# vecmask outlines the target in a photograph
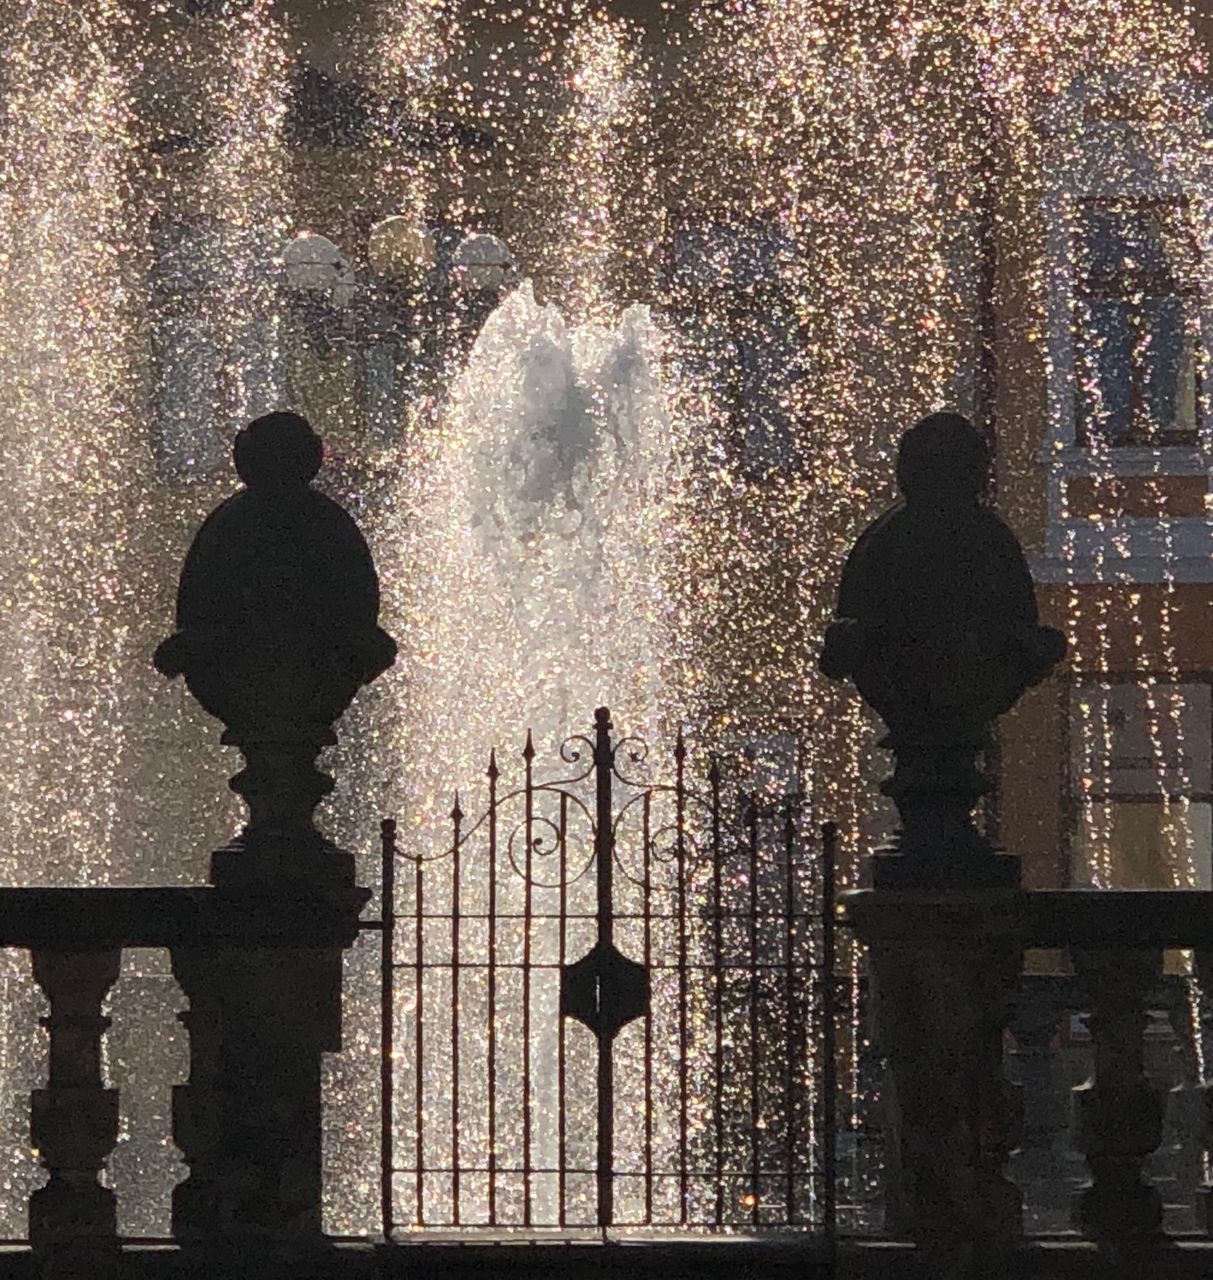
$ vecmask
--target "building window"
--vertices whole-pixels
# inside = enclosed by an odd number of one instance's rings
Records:
[[[729,426],[728,448],[745,475],[758,479],[794,470],[800,464],[791,408],[803,353],[803,337],[792,297],[784,283],[784,270],[795,249],[781,228],[765,224],[685,226],[673,234],[668,285],[670,308],[682,336],[682,351],[690,372],[713,391]]]
[[[156,453],[158,469],[167,480],[209,474],[225,464],[228,450],[213,417],[219,400],[221,355],[213,317],[218,293],[216,237],[214,228],[202,219],[161,219],[152,228],[156,257],[151,310],[151,340],[154,364]]]
[[[1091,200],[1078,204],[1075,259],[1077,269],[1075,410],[1079,444],[1089,447],[1101,442],[1114,446],[1195,445],[1201,415],[1200,330],[1197,245],[1185,202],[1137,199]]]
[[[1213,888],[1213,685],[1196,682],[1153,684],[1113,682],[1074,685],[1070,701],[1071,785],[1075,816],[1071,882],[1120,889]]]
[[[168,481],[208,475],[229,465],[231,435],[240,422],[281,407],[283,377],[275,285],[274,247],[261,236],[245,233],[199,215],[161,216],[153,222],[152,236],[156,257],[151,283],[150,334],[153,361],[155,454],[160,475]]]

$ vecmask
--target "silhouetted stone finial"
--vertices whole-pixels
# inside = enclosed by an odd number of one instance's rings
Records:
[[[213,511],[197,534],[183,567],[177,601],[177,632],[158,647],[155,666],[166,676],[181,674],[202,706],[227,726],[222,741],[241,747],[248,765],[230,784],[249,804],[249,822],[236,846],[215,856],[215,876],[252,874],[251,853],[262,870],[278,864],[295,872],[352,881],[352,862],[323,841],[312,824],[312,810],[334,781],[314,766],[321,748],[336,741],[332,728],[361,685],[374,679],[395,661],[396,643],[378,626],[379,588],[370,552],[353,519],[342,507],[310,487],[323,459],[322,443],[301,416],[277,412],[257,419],[238,434],[234,450],[236,469],[247,485]]]
[[[904,433],[899,445],[896,469],[898,486],[908,502],[917,497],[938,499],[953,495],[960,500],[976,500],[984,490],[990,463],[989,449],[985,441],[962,415],[940,411],[929,416]]]
[[[237,474],[250,489],[269,494],[305,487],[318,475],[323,459],[323,444],[304,417],[290,412],[275,412],[256,419],[237,434],[233,452]]]
[[[992,722],[1015,703],[1027,687],[1042,680],[1065,654],[1062,634],[1040,625],[1031,574],[1014,533],[981,499],[989,464],[988,448],[966,418],[942,412],[926,418],[903,435],[896,468],[904,498],[865,530],[848,557],[820,665],[831,678],[849,678],[890,729],[883,743],[895,752],[896,770],[882,788],[898,805],[902,826],[890,851],[903,856],[876,859],[878,886],[947,887],[1016,883],[1018,862],[997,853],[972,822],[972,809],[989,784],[976,761],[989,744]]]

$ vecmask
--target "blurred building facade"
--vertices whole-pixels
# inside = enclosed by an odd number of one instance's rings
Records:
[[[1205,382],[1209,82],[1198,61],[1183,77],[1090,69],[1043,93],[1033,124],[1039,172],[1024,183],[1021,150],[950,89],[975,55],[945,29],[934,62],[911,73],[960,143],[940,161],[960,190],[939,236],[946,286],[900,282],[899,304],[949,328],[950,369],[924,354],[938,338],[915,327],[849,333],[835,324],[825,266],[845,273],[846,257],[806,238],[813,217],[762,184],[791,159],[704,129],[704,119],[746,85],[721,84],[709,27],[691,4],[601,5],[606,43],[577,45],[541,6],[293,3],[258,16],[259,5],[184,0],[136,15],[123,36],[137,53],[132,74],[139,158],[132,185],[148,239],[135,253],[148,286],[140,332],[149,436],[167,524],[181,525],[181,489],[209,496],[225,483],[226,441],[236,420],[285,400],[309,415],[331,444],[330,484],[371,510],[402,435],[424,431],[497,292],[461,286],[455,254],[468,233],[493,233],[508,247],[517,273],[574,315],[605,302],[651,301],[676,335],[679,369],[708,389],[715,449],[730,480],[711,492],[722,520],[751,526],[739,596],[700,617],[715,684],[701,715],[726,723],[793,786],[811,737],[828,742],[837,705],[805,711],[820,691],[787,656],[811,649],[829,602],[820,546],[836,550],[888,493],[886,478],[822,520],[834,533],[807,552],[804,507],[832,486],[815,417],[840,349],[851,362],[851,386],[874,385],[899,421],[860,431],[852,449],[877,476],[888,434],[926,408],[923,369],[935,369],[934,398],[972,413],[996,444],[997,500],[1030,551],[1046,615],[1073,638],[1068,671],[1031,695],[1002,730],[997,825],[1033,885],[1209,883],[1213,830],[1213,644],[1205,620],[1213,563],[1208,481],[1213,422]],[[308,232],[337,247],[332,289],[294,288],[280,261],[285,244]],[[374,269],[370,230],[393,214],[432,234],[399,272]],[[581,109],[621,56],[638,105],[614,122]],[[804,137],[805,201],[846,173]],[[913,239],[913,208],[886,213],[881,235]],[[783,146],[796,138],[773,97],[768,121]],[[1199,52],[1209,19],[1176,9]],[[260,94],[264,109],[232,116],[243,96]],[[845,150],[846,138],[825,131],[814,145]]]

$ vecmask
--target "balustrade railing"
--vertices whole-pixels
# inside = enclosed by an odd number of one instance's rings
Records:
[[[0,888],[0,947],[28,950],[35,979],[48,1001],[46,1083],[31,1095],[31,1143],[48,1175],[29,1200],[29,1241],[36,1258],[87,1255],[81,1266],[96,1269],[119,1248],[115,1195],[103,1176],[119,1135],[119,1092],[103,1079],[103,1039],[112,1021],[102,1012],[126,948],[166,948],[189,1007],[179,1015],[190,1036],[190,1077],[174,1088],[172,1138],[182,1155],[187,1174],[173,1192],[172,1235],[182,1245],[280,1237],[321,1238],[320,1054],[340,1048],[340,969],[342,949],[353,941],[367,893],[359,889],[269,897],[198,888]]]
[[[962,1249],[961,1237],[992,1255],[1020,1247],[1025,1191],[1034,1211],[1031,1224],[1054,1232],[1073,1227],[1118,1258],[1146,1258],[1168,1245],[1164,1205],[1170,1205],[1172,1225],[1207,1228],[1213,1185],[1200,1175],[1211,1097],[1203,1045],[1208,1006],[1200,978],[1213,984],[1213,894],[1115,892],[873,893],[844,894],[838,917],[871,947],[876,1031],[888,1060],[884,1195],[891,1209],[888,1231],[904,1231],[931,1249]],[[188,1078],[174,1088],[172,1136],[186,1167],[172,1198],[174,1239],[189,1247],[286,1235],[320,1240],[319,1055],[340,1045],[335,964],[358,928],[365,892],[264,900],[212,889],[0,889],[0,945],[30,952],[34,977],[47,998],[47,1077],[30,1097],[31,1139],[48,1175],[29,1201],[29,1241],[41,1258],[86,1249],[94,1262],[118,1251],[115,1193],[106,1185],[106,1165],[118,1138],[118,1093],[103,1076],[106,998],[131,947],[166,948],[189,1008],[178,1015],[191,1040]],[[1032,947],[1068,957],[1070,973],[1023,974],[1022,957]],[[1164,953],[1186,949],[1193,957],[1193,975],[1164,974]],[[1197,1202],[1184,1221],[1173,1207],[1185,1197]],[[1089,1067],[1088,1079],[1073,1080],[1075,1060]]]
[[[1025,972],[1013,996],[1006,1068],[1019,1095],[1020,1122],[1017,1145],[1007,1169],[1024,1196],[1024,1231],[1037,1235],[1054,1235],[1074,1230],[1078,1197],[1091,1174],[1072,1132],[1073,1091],[1092,1077],[1095,1047],[1090,1030],[1090,998],[1082,974],[1071,971]],[[1160,1190],[1166,1231],[1191,1238],[1203,1230],[1203,1209],[1197,1209],[1203,1175],[1202,1152],[1207,1002],[1197,974],[1184,972],[1182,960],[1151,986],[1142,1003],[1147,1015],[1143,1037],[1144,1072],[1162,1092],[1164,1103],[1162,1142],[1146,1161],[1146,1177]],[[1070,968],[1065,957],[1054,957],[1052,966]]]
[[[1213,1091],[1202,1050],[1207,1007],[1201,980],[1213,985],[1213,894],[1205,892],[1023,891],[917,893],[865,891],[842,894],[838,915],[870,947],[876,1006],[876,1033],[887,1059],[886,1196],[897,1225],[947,1266],[992,1265],[1019,1246],[1024,1230],[1023,1191],[1033,1192],[1035,1222],[1078,1231],[1115,1259],[1149,1257],[1170,1243],[1164,1229],[1164,1194],[1174,1202],[1200,1177],[1199,1149],[1210,1145],[1209,1104]],[[1057,1043],[1068,1018],[1089,1038],[1089,1074],[1069,1090],[1070,1151],[1056,1140],[1067,1122]],[[1153,1025],[1183,1057],[1178,1084],[1151,1078],[1146,1052]],[[1071,973],[1023,975],[1024,952],[1037,947],[1063,956]],[[1164,954],[1184,950],[1193,956],[1192,975],[1164,975]],[[1207,1162],[1195,1211],[1204,1235],[1209,1233]],[[1008,1065],[1019,1075],[1015,1086],[1007,1078]]]

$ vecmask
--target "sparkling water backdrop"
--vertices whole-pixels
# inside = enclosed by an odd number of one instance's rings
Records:
[[[1066,485],[1051,529],[1038,500],[1076,414],[1099,481],[1114,474],[1125,425],[1110,372],[1118,343],[1137,343],[1154,437],[1202,437],[1198,321],[1140,283],[1136,305],[1159,315],[1134,339],[1100,292],[1102,231],[1073,190],[1080,174],[1142,263],[1159,244],[1202,285],[1209,269],[1206,68],[1190,5],[1159,0],[792,0],[658,3],[231,0],[0,0],[0,598],[4,603],[2,875],[9,883],[197,884],[238,819],[215,726],[150,668],[151,649],[170,628],[177,568],[199,520],[233,486],[226,453],[243,420],[279,404],[307,413],[330,446],[323,484],[356,512],[374,546],[400,662],[345,718],[327,827],[375,884],[378,818],[396,813],[413,850],[436,840],[456,788],[474,811],[489,747],[517,751],[528,726],[545,752],[608,701],[622,730],[734,753],[771,790],[806,789],[811,816],[841,823],[848,881],[889,818],[874,796],[874,728],[851,694],[821,682],[814,660],[847,544],[892,494],[892,445],[909,420],[945,405],[991,421],[990,316],[1003,302],[1001,388],[1030,387],[997,427],[999,499],[1035,555],[1048,552],[1076,646],[1073,730],[1083,874],[1110,887],[1133,813],[1110,800],[1117,698],[1145,708],[1139,786],[1160,802],[1146,825],[1172,883],[1194,886],[1208,873],[1207,807],[1192,803],[1203,758],[1184,734],[1206,691],[1178,680],[1175,591],[1185,553],[1160,468],[1142,464],[1160,603],[1137,634],[1172,670],[1112,685],[1103,658],[1122,595],[1083,588],[1133,580],[1134,541],[1116,520],[1069,510]],[[169,1089],[185,1066],[166,957],[132,951],[112,1000],[109,1074],[124,1090],[123,1132],[110,1169],[129,1234],[163,1232],[178,1158],[166,1139]],[[345,1052],[329,1064],[330,1228],[356,1234],[374,1230],[378,1191],[376,958],[368,942],[349,956]],[[23,1192],[41,1176],[28,1146],[27,1090],[41,1078],[42,1035],[25,956],[6,954],[0,1060],[2,1235],[24,1232]],[[408,220],[420,247],[398,273],[372,263],[368,231],[391,214]],[[322,288],[288,275],[283,254],[301,236],[326,236],[335,248]],[[484,278],[464,238],[498,235],[513,265]],[[861,1105],[862,1031],[843,1035],[849,1096]],[[1182,228],[1150,222],[1147,201],[1182,205]],[[1101,336],[1077,357],[1056,335],[1084,325]],[[1169,334],[1180,354],[1148,364]]]

